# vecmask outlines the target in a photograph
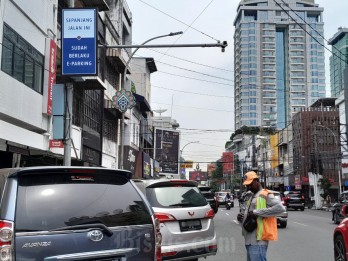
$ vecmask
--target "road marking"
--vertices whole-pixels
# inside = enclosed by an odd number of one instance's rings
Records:
[[[239,224],[240,224],[238,220],[233,220],[234,223]]]
[[[293,222],[293,223],[304,226],[308,226],[306,224],[295,222]]]
[[[225,214],[229,216],[229,213],[225,213]]]

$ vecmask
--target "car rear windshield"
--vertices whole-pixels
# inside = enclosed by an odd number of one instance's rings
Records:
[[[146,194],[149,201],[152,207],[169,208],[176,207],[196,207],[203,206],[207,205],[207,202],[200,192],[197,187],[192,187],[184,186],[182,187],[178,186],[173,187],[154,187],[156,188],[151,187],[146,189]]]
[[[202,195],[207,199],[214,199],[214,194],[211,192],[209,192],[201,191]]]
[[[49,230],[62,227],[94,223],[101,223],[109,227],[130,225],[149,224],[152,222],[149,210],[131,183],[125,177],[117,175],[81,173],[72,175],[65,173],[55,173],[53,174],[36,174],[20,175],[18,178],[18,191],[15,222],[17,231],[36,231]]]

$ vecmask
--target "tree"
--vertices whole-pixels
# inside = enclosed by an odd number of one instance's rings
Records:
[[[331,186],[331,184],[330,180],[326,177],[320,179],[320,187],[323,191],[323,193],[319,195],[325,200],[329,194],[329,190]]]
[[[213,172],[212,175],[212,179],[211,186],[213,191],[215,192],[220,190],[220,183],[222,179],[223,181],[223,166],[221,161],[219,160],[217,161],[216,162],[216,168]]]

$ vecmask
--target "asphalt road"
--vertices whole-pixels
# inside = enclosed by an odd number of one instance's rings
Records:
[[[331,212],[319,210],[306,209],[302,211],[289,210],[288,226],[285,229],[281,228],[278,229],[278,241],[273,241],[269,243],[268,254],[268,261],[325,261],[334,260],[333,251],[333,244],[332,237],[333,231],[336,226],[331,220]],[[244,239],[241,234],[241,228],[236,219],[237,214],[239,211],[238,202],[235,200],[235,207],[230,210],[225,210],[224,206],[220,207],[218,212],[214,219],[218,240],[218,255],[199,260],[237,261],[246,261],[245,249],[244,244]]]

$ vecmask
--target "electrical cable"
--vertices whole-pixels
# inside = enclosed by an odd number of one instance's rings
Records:
[[[167,13],[166,13],[163,11],[149,4],[142,0],[137,0],[148,6],[152,8],[169,17],[180,23],[185,25],[198,32],[218,42],[220,41],[211,36],[193,27],[191,27],[186,23],[172,16]]]

